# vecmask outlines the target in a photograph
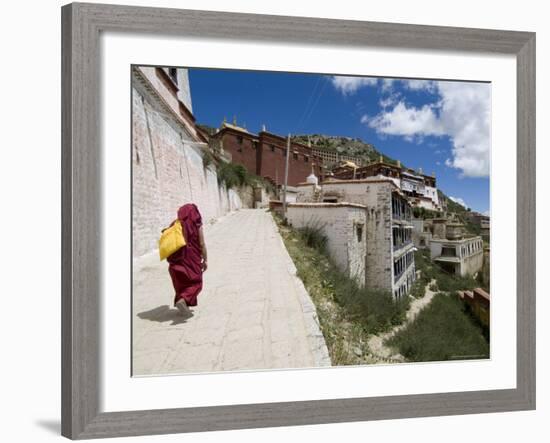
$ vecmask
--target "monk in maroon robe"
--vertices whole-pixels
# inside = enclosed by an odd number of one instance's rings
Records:
[[[188,306],[196,306],[198,295],[202,289],[203,282],[202,277],[203,272],[207,269],[207,255],[202,226],[202,218],[200,212],[195,204],[186,204],[178,209],[177,216],[183,227],[183,231],[186,242],[186,245],[168,257],[169,267],[169,271],[175,291],[174,304],[182,314],[190,314]]]

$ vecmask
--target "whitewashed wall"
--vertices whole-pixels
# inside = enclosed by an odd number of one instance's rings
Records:
[[[193,141],[192,137],[155,106],[154,98],[148,96],[145,91],[133,89],[133,147],[132,156],[133,178],[132,182],[133,200],[132,210],[133,257],[138,257],[157,248],[158,238],[162,229],[171,223],[176,217],[178,208],[187,203],[196,203],[205,223],[211,222],[229,212],[240,208],[251,203],[251,190],[228,190],[223,186],[219,186],[215,170],[211,167],[205,168],[203,164],[201,146]]]
[[[367,250],[366,219],[366,213],[364,208],[358,206],[326,203],[316,204],[297,204],[289,204],[287,211],[287,218],[292,227],[299,228],[311,225],[320,227],[328,240],[327,245],[328,252],[335,264],[339,269],[358,281],[361,285],[365,285],[365,263]],[[361,225],[361,238],[357,234],[357,225]]]

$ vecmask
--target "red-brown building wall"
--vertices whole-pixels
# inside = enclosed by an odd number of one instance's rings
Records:
[[[225,130],[221,137],[223,149],[231,154],[232,158],[232,162],[242,164],[251,173],[258,174],[256,162],[256,146],[255,139],[252,134],[241,133],[229,130]]]
[[[268,178],[280,186],[284,183],[286,144],[286,139],[263,131],[257,136],[224,128],[218,136],[221,138],[223,149],[231,154],[232,162],[241,164],[246,167],[248,171],[259,176]],[[313,171],[318,177],[322,177],[322,163],[320,158],[313,155],[311,150],[306,146],[296,143],[291,143],[288,176],[288,186],[295,186],[299,183],[305,182],[306,178],[311,174],[313,165]]]
[[[284,180],[286,145],[286,139],[263,131],[259,135],[260,146],[261,166],[262,177],[270,177],[279,184],[283,184]],[[320,158],[313,155],[312,151],[309,147],[296,143],[291,142],[289,157],[288,184],[292,186],[305,182],[307,177],[311,174],[313,164],[313,172],[320,178],[322,174],[322,164]]]
[[[278,185],[283,184],[284,182],[285,166],[285,159],[286,145],[284,149],[278,141],[273,139],[264,137],[260,133],[260,142],[259,161],[261,165],[261,176],[264,177],[269,178]],[[291,167],[289,162],[289,185],[291,185],[290,174]]]

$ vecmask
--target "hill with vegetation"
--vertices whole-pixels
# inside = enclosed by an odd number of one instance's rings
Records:
[[[391,164],[397,164],[396,160],[379,151],[373,144],[367,143],[358,138],[354,138],[341,136],[332,136],[316,134],[308,135],[295,135],[292,139],[305,144],[311,142],[312,147],[351,156],[356,157],[365,162],[376,162],[382,157],[385,162]],[[471,224],[467,215],[471,210],[454,201],[443,192],[438,189],[439,199],[447,209],[448,213],[454,213],[465,225],[467,231],[479,235],[479,227]],[[429,218],[440,217],[442,214],[436,211],[425,210],[422,208],[418,208],[414,215],[420,218]]]
[[[381,155],[386,163],[396,164],[396,161],[377,150],[375,146],[360,139],[342,136],[331,136],[319,134],[311,134],[307,135],[298,135],[292,136],[292,140],[305,144],[311,143],[313,148],[329,151],[358,158],[364,163],[378,161]]]

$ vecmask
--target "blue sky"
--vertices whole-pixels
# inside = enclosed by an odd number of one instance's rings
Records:
[[[190,69],[189,73],[193,110],[198,122],[218,128],[225,116],[230,123],[235,116],[239,125],[244,125],[252,132],[258,132],[264,123],[268,131],[278,134],[319,134],[356,137],[374,145],[380,151],[410,167],[423,169],[426,174],[436,173],[438,187],[451,197],[482,213],[489,211],[489,177],[491,84],[478,83],[339,76],[267,72]]]

